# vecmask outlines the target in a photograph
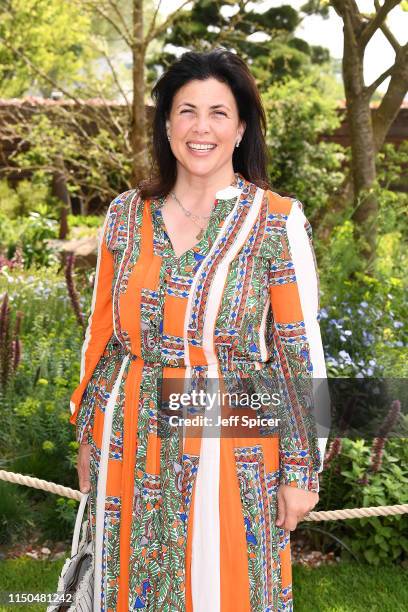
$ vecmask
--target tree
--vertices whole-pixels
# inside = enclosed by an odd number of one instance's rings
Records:
[[[312,48],[292,34],[299,22],[298,14],[289,6],[272,9],[261,14],[250,8],[248,0],[228,1],[217,3],[202,0],[182,3],[178,9],[165,17],[160,12],[162,1],[158,0],[153,4],[145,0],[73,0],[69,5],[71,11],[75,10],[86,22],[92,24],[92,31],[87,40],[90,57],[103,59],[104,72],[94,70],[96,61],[90,61],[80,69],[87,72],[78,87],[42,65],[41,58],[31,54],[23,46],[13,43],[12,36],[0,37],[0,41],[44,87],[60,90],[65,98],[73,102],[72,110],[62,104],[59,113],[54,115],[52,125],[61,136],[75,132],[80,142],[64,142],[64,153],[71,153],[71,167],[76,178],[92,184],[91,194],[95,187],[97,170],[89,177],[83,176],[86,165],[94,161],[95,150],[105,161],[107,171],[101,174],[101,193],[108,189],[107,177],[111,177],[115,167],[125,175],[130,161],[129,186],[133,186],[150,174],[146,85],[152,83],[175,56],[163,49],[168,42],[177,46],[188,44],[188,48],[199,50],[221,45],[239,52],[248,62],[261,88],[267,88],[270,83],[287,75],[301,75],[304,65],[323,61],[328,57],[321,48]],[[20,0],[3,0],[8,8],[8,19],[11,24],[13,13],[29,28],[27,10]],[[48,151],[43,151],[39,158],[48,157],[48,166],[55,165],[59,176],[61,172],[60,160],[50,159],[50,152],[56,149],[48,144]],[[28,123],[25,128],[26,139],[32,142],[36,133],[38,147],[42,146],[41,133],[31,129]],[[96,125],[93,135],[83,126],[81,115],[93,113],[86,121]],[[111,98],[122,99],[124,107],[118,114],[110,102]],[[261,43],[251,41],[251,35],[261,31],[267,38]],[[83,100],[87,97],[100,99],[100,103],[85,107]],[[235,12],[231,18],[226,18],[222,12],[223,7],[232,8]],[[120,66],[115,57],[118,53],[127,60]],[[45,12],[46,0],[37,0]],[[47,52],[52,53],[51,38],[48,42]]]
[[[365,246],[362,251],[369,263],[373,263],[375,255],[376,237],[376,216],[378,209],[378,199],[375,191],[376,177],[376,157],[383,145],[388,131],[398,112],[408,89],[408,43],[400,45],[388,26],[386,20],[391,10],[398,6],[406,9],[406,3],[395,0],[385,0],[381,5],[379,0],[374,0],[374,11],[368,14],[360,11],[355,0],[312,0],[301,9],[307,12],[319,12],[326,17],[329,4],[343,20],[344,46],[342,69],[351,141],[351,171],[343,187],[343,205],[353,201],[355,208],[353,215],[358,235],[365,239]],[[369,85],[364,82],[364,58],[368,43],[377,31],[382,32],[395,52],[395,62]],[[371,110],[370,103],[377,88],[390,76],[388,88],[377,108]]]
[[[264,91],[272,84],[282,80],[287,76],[300,78],[312,63],[321,65],[329,59],[329,51],[319,46],[312,46],[295,35],[295,31],[303,19],[294,8],[287,4],[277,7],[273,7],[263,12],[257,9],[260,2],[251,2],[247,0],[214,2],[210,0],[194,0],[189,9],[179,13],[173,21],[171,28],[167,28],[164,34],[163,41],[165,52],[152,58],[151,63],[166,67],[176,59],[176,53],[166,46],[205,51],[217,46],[222,46],[237,53],[248,63],[260,89]]]
[[[0,0],[0,97],[8,98],[19,97],[28,93],[39,93],[48,98],[57,83],[68,87],[75,86],[77,92],[87,79],[86,67],[94,58],[87,42],[90,35],[90,25],[89,16],[79,13],[77,9],[69,3],[51,2],[47,0]],[[34,68],[41,67],[42,73],[50,78],[45,79]]]

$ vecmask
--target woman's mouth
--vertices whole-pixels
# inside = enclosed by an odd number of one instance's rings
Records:
[[[190,142],[186,142],[187,146],[190,151],[195,155],[203,156],[208,154],[217,147],[217,145],[211,143],[205,144]]]

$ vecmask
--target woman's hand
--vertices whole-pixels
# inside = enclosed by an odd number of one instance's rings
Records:
[[[277,518],[275,522],[276,526],[280,527],[286,530],[295,530],[298,522],[302,520],[305,514],[312,510],[319,501],[319,497],[318,493],[304,490],[299,488],[286,485],[280,485],[277,492],[278,510]]]
[[[90,463],[91,445],[87,443],[81,443],[79,447],[77,463],[77,469],[79,481],[79,485],[81,493],[88,493],[90,490]]]

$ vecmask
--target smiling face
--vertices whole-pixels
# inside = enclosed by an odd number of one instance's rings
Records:
[[[232,157],[236,143],[242,139],[246,123],[240,121],[234,96],[228,85],[212,78],[203,81],[193,80],[181,87],[174,96],[169,118],[166,122],[167,133],[171,139],[169,143],[180,170],[180,164],[186,172],[200,176],[205,176],[221,172],[228,172],[232,165]]]

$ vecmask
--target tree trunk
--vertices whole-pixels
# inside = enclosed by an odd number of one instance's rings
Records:
[[[68,232],[68,213],[71,209],[70,195],[67,186],[65,178],[63,162],[62,158],[59,158],[58,165],[62,168],[54,170],[52,181],[52,195],[58,199],[60,203],[59,228],[59,234],[58,238],[61,240],[66,239]]]
[[[364,52],[358,43],[358,34],[351,24],[351,19],[346,17],[344,33],[343,76],[347,105],[347,115],[350,134],[352,159],[353,202],[354,210],[352,217],[356,224],[357,235],[365,236],[367,245],[364,249],[364,254],[368,259],[375,251],[376,235],[374,223],[367,233],[367,223],[376,217],[378,210],[378,203],[376,197],[369,192],[376,179],[375,154],[375,148],[370,106],[370,97],[365,91],[363,61],[364,63]]]
[[[136,187],[141,179],[148,178],[149,171],[147,149],[147,127],[145,107],[145,84],[144,75],[145,51],[143,25],[143,0],[133,0],[133,42],[132,46],[133,64],[133,90],[132,113],[131,130],[130,139],[133,156],[132,162],[131,183],[132,187]]]

